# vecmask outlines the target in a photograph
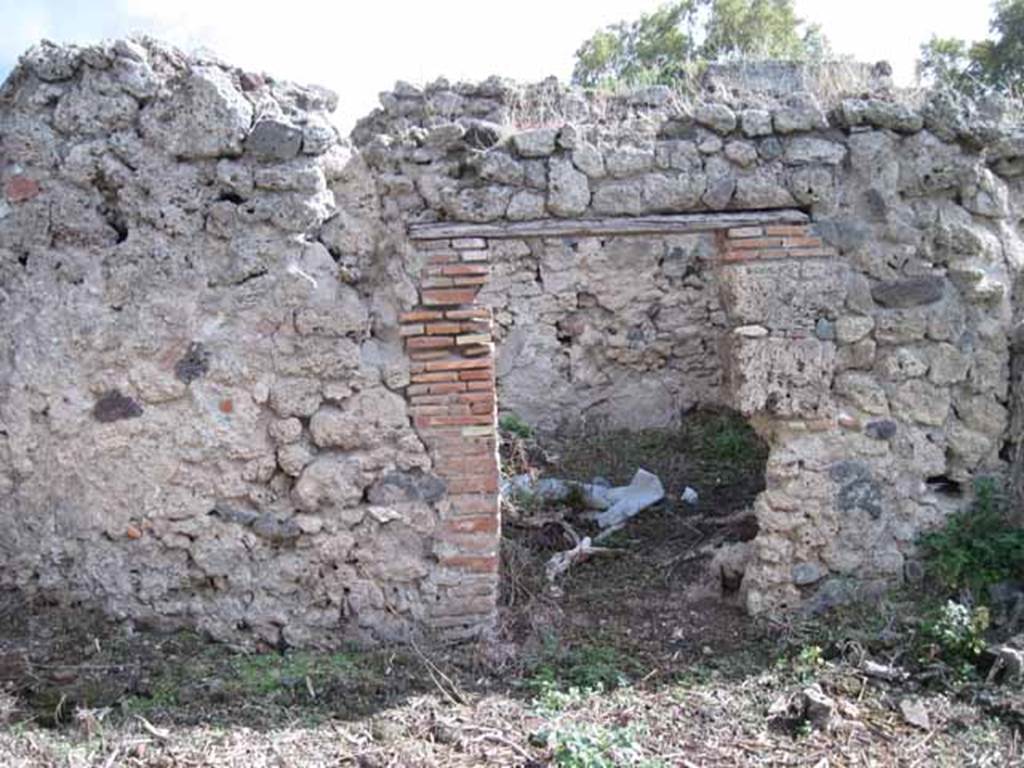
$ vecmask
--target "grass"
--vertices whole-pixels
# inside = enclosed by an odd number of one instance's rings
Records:
[[[26,696],[34,685],[67,693],[75,684],[51,679],[44,646],[33,651],[40,664],[13,682],[17,705],[8,726],[0,728],[0,765],[86,767],[123,764],[136,766],[199,765],[246,768],[286,765],[398,765],[421,766],[540,765],[579,767],[706,765],[815,765],[828,755],[831,765],[1013,765],[1019,762],[1024,703],[1019,687],[984,687],[980,674],[939,685],[934,675],[892,684],[862,675],[859,665],[863,657],[907,667],[917,675],[932,675],[940,659],[917,659],[914,637],[941,596],[894,592],[874,605],[852,606],[824,619],[793,619],[785,624],[747,622],[750,631],[730,645],[710,634],[684,606],[673,617],[693,639],[678,645],[670,628],[644,639],[624,626],[569,631],[578,615],[568,614],[535,644],[517,643],[515,657],[496,667],[483,648],[428,649],[430,667],[409,649],[242,654],[186,634],[159,636],[136,633],[129,642],[82,620],[79,634],[63,633],[61,653],[79,652],[80,676],[101,668],[109,696],[85,704],[68,699],[69,718],[46,724]],[[835,727],[823,730],[798,717],[780,720],[769,713],[811,685],[817,685],[836,705]],[[933,723],[928,734],[905,723],[896,704],[906,695],[923,698]],[[138,686],[141,679],[148,694],[117,698],[116,691]],[[104,649],[83,662],[80,649]],[[163,735],[154,737],[137,715]],[[389,692],[365,699],[368,689]]]
[[[627,484],[638,467],[642,467],[658,475],[672,499],[677,499],[685,486],[693,486],[703,496],[714,490],[720,497],[723,513],[744,504],[763,487],[767,446],[738,414],[730,411],[707,409],[686,414],[677,429],[650,429],[634,431],[613,431],[566,435],[559,440],[560,472],[570,479],[589,481],[598,469],[614,484]]]
[[[529,439],[533,434],[532,428],[518,416],[514,413],[509,412],[502,415],[499,420],[499,428],[501,431],[522,439]]]
[[[576,691],[585,694],[597,691],[612,690],[628,683],[635,666],[617,646],[585,643],[575,647],[562,647],[554,636],[545,639],[539,658],[531,660],[526,677],[522,682],[526,689],[536,693],[547,694],[553,692]]]

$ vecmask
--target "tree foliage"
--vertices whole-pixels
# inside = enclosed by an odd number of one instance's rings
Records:
[[[806,25],[796,15],[792,0],[678,0],[666,4],[634,21],[614,24],[597,31],[577,51],[572,80],[578,85],[591,86],[615,84],[673,84],[702,62],[753,59],[805,60],[822,58],[829,51],[827,42],[817,25]]]
[[[1024,89],[1024,0],[996,0],[993,5],[993,18],[990,24],[991,38],[970,44],[962,39],[933,37],[923,45],[917,67],[919,78],[928,83],[948,87],[971,94],[990,91],[1021,93]]]

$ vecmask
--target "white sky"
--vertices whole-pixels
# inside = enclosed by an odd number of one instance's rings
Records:
[[[338,122],[346,128],[376,105],[376,95],[399,79],[423,83],[443,74],[450,79],[478,80],[494,73],[520,80],[538,80],[552,74],[566,80],[571,72],[574,50],[597,28],[655,8],[659,0],[520,0],[510,5],[464,0],[367,0],[326,2],[313,0],[81,0],[0,0],[0,79],[24,49],[43,36],[59,41],[89,42],[142,30],[188,49],[209,48],[229,62],[291,80],[324,84],[340,93]],[[977,39],[986,36],[990,7],[986,0],[794,0],[801,17],[821,24],[835,51],[866,61],[890,60],[899,82],[911,83],[919,45],[933,34]]]

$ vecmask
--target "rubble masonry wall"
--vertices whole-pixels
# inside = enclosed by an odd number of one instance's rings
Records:
[[[421,630],[451,638],[472,637],[494,625],[499,533],[495,423],[498,403],[545,431],[587,423],[615,427],[671,426],[692,405],[725,404],[744,412],[772,446],[743,590],[753,613],[833,601],[855,591],[918,576],[913,539],[965,501],[948,490],[979,475],[1019,470],[1019,386],[1011,390],[1011,353],[1022,251],[1019,229],[1024,140],[1005,116],[939,99],[910,103],[879,85],[848,97],[719,89],[689,102],[660,87],[617,97],[589,96],[549,83],[525,89],[502,81],[398,87],[344,142],[329,121],[336,97],[143,40],[76,48],[42,44],[27,53],[0,91],[0,587],[103,605],[114,616],[161,625],[192,625],[224,640],[316,645],[401,639]]]

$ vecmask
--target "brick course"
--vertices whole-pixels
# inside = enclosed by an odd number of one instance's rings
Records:
[[[442,521],[435,535],[435,552],[451,583],[440,591],[428,622],[438,633],[455,637],[469,636],[492,624],[496,607],[498,555],[500,536],[495,388],[491,310],[476,303],[478,288],[487,282],[489,272],[487,242],[479,237],[445,241],[441,247],[427,249],[419,285],[422,305],[400,315],[400,332],[410,359],[410,384],[405,388],[413,424],[431,455],[434,473],[446,483],[447,496],[440,506]]]

